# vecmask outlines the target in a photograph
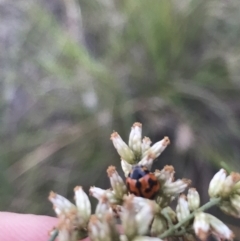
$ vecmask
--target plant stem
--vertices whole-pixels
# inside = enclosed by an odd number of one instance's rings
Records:
[[[180,222],[175,225],[171,227],[158,237],[162,239],[163,239],[169,236],[174,235],[175,230],[176,230],[182,226],[184,224],[193,218],[197,212],[200,212],[210,208],[213,206],[214,206],[220,202],[221,200],[221,198],[214,198],[216,199],[211,199],[208,203],[204,204],[204,205],[193,212],[186,218]]]
[[[166,219],[170,228],[173,226],[172,220],[171,219],[165,209],[164,208],[161,212],[162,214]]]
[[[59,233],[57,229],[56,228],[53,232],[53,233],[49,239],[48,241],[54,241],[58,235],[58,233]]]

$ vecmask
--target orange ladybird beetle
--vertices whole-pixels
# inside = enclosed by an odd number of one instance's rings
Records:
[[[160,184],[157,179],[155,175],[149,171],[146,167],[137,165],[133,167],[133,168],[126,179],[126,183],[127,185],[128,191],[136,196],[138,196],[150,199],[154,199],[160,188]]]

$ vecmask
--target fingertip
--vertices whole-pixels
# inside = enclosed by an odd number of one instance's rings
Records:
[[[45,241],[49,239],[48,233],[57,223],[57,219],[52,217],[28,214],[19,214],[7,212],[0,212],[0,240],[9,241],[28,241],[32,240],[39,241]]]

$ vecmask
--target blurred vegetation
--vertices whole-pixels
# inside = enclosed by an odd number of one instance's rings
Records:
[[[91,184],[107,189],[109,185],[105,170],[110,163],[120,168],[119,159],[109,139],[111,132],[116,129],[126,141],[132,122],[139,121],[143,123],[143,134],[158,142],[165,134],[169,136],[172,144],[164,153],[155,167],[160,169],[166,164],[174,165],[178,177],[190,177],[203,196],[203,202],[207,200],[207,186],[212,176],[218,168],[223,167],[230,171],[240,171],[240,131],[239,127],[240,111],[240,96],[239,67],[240,59],[239,32],[240,2],[232,0],[227,1],[167,0],[156,1],[118,0],[64,0],[60,1],[2,0],[0,6],[0,133],[1,140],[0,153],[0,210],[52,215],[51,206],[46,199],[51,189],[72,199],[72,188],[77,185],[83,185],[86,191]]]

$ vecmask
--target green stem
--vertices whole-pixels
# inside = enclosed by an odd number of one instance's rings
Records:
[[[173,226],[172,220],[171,219],[165,209],[164,208],[161,212],[162,214],[166,219],[170,228]]]
[[[58,235],[58,233],[59,233],[57,229],[56,228],[53,232],[53,233],[49,239],[48,241],[54,241]]]
[[[171,227],[158,237],[162,239],[163,239],[174,234],[175,230],[179,229],[179,228],[194,217],[197,212],[205,211],[207,209],[211,208],[211,207],[216,205],[217,204],[221,201],[221,198],[217,198],[210,200],[208,203],[204,204],[204,205],[193,212],[186,218],[180,222],[175,225]]]

